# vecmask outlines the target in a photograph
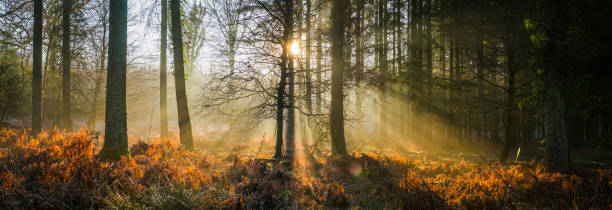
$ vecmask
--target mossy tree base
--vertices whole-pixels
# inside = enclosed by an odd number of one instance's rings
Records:
[[[108,147],[103,147],[101,151],[95,156],[103,160],[105,160],[116,161],[121,159],[121,156],[130,156],[129,151],[126,147],[125,149],[122,148],[118,148],[110,147],[106,146]]]

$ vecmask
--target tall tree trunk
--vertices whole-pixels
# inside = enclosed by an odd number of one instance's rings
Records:
[[[62,108],[61,127],[70,132],[72,128],[71,113],[70,78],[71,53],[70,44],[70,16],[72,8],[72,0],[63,0],[63,14],[62,27],[63,31],[62,38]]]
[[[307,109],[309,114],[312,113],[312,76],[311,57],[312,51],[311,53],[312,48],[311,35],[312,26],[311,21],[311,0],[306,0],[306,11],[305,15],[306,33],[306,43],[305,56],[306,88],[306,103]]]
[[[121,0],[110,0],[109,15],[109,52],[107,69],[106,105],[104,145],[99,155],[107,158],[118,159],[122,155],[128,154],[127,122],[126,99],[126,81],[127,49],[127,1]]]
[[[385,139],[389,129],[388,126],[388,121],[387,105],[388,107],[387,94],[389,77],[387,51],[388,47],[387,34],[387,20],[386,15],[387,11],[387,0],[379,0],[378,5],[377,28],[378,26],[378,42],[377,46],[378,52],[378,65],[380,76],[379,80],[380,84],[379,86],[380,114],[379,118],[380,132],[381,138]]]
[[[331,91],[332,95],[331,99],[330,120],[330,127],[332,146],[332,154],[337,155],[347,155],[344,133],[344,121],[343,102],[344,98],[343,93],[343,76],[345,69],[344,50],[346,19],[346,11],[348,8],[348,1],[340,0],[334,0],[331,18],[332,25],[331,30],[332,47],[331,45],[332,67],[332,87]]]
[[[402,27],[401,18],[402,16],[401,11],[402,5],[403,5],[401,0],[395,0],[395,24],[397,33],[396,48],[397,48],[396,52],[397,54],[395,59],[397,64],[397,68],[396,73],[397,73],[401,72],[402,64],[403,66],[402,59],[402,44],[401,46],[402,40]]]
[[[31,132],[34,136],[38,134],[42,131],[41,110],[41,91],[42,69],[42,15],[43,5],[42,0],[34,0],[34,8],[33,15],[34,13],[33,36],[33,49],[32,92],[32,119],[31,124],[32,128]]]
[[[356,4],[355,37],[355,67],[354,77],[356,85],[355,92],[355,111],[357,116],[362,116],[362,103],[363,97],[362,95],[361,84],[365,78],[365,55],[364,50],[365,42],[365,38],[363,37],[365,24],[365,19],[364,15],[365,11],[365,0],[356,0]]]
[[[161,137],[168,137],[168,124],[167,101],[167,30],[168,16],[167,0],[161,0],[161,29],[160,58],[160,133]]]
[[[314,97],[316,98],[315,103],[315,111],[318,115],[322,113],[322,83],[323,85],[322,77],[323,65],[322,67],[323,53],[322,47],[323,43],[322,33],[323,29],[322,17],[321,19],[320,14],[317,21],[317,32],[316,37],[317,35],[316,57],[316,81],[317,83],[315,91],[316,96]]]
[[[433,103],[433,73],[433,48],[432,19],[431,21],[432,0],[426,0],[424,9],[426,10],[423,13],[425,17],[424,19],[425,23],[424,24],[426,28],[424,33],[426,44],[425,48],[426,70],[426,80],[427,84],[426,95],[424,102],[424,110],[427,112],[423,114],[425,115],[427,121],[433,124],[433,115],[432,111]],[[430,139],[435,131],[436,127],[430,126],[428,130],[426,130],[426,137]]]
[[[478,70],[477,69],[478,85],[478,126],[479,134],[478,132],[479,137],[485,137],[485,126],[484,124],[485,120],[484,89],[483,85],[484,73],[484,66],[483,39],[484,9],[484,0],[479,0],[479,16],[478,27],[477,45],[477,58],[478,62],[477,66]]]
[[[174,68],[176,95],[178,116],[180,135],[180,143],[188,149],[194,149],[191,125],[185,85],[185,74],[184,67],[182,35],[180,15],[180,0],[170,0],[171,16],[172,36],[174,63]]]
[[[298,66],[294,62],[293,58],[290,58],[288,66],[288,82],[287,105],[287,109],[286,134],[285,139],[286,137],[285,155],[288,159],[293,157],[293,153],[295,149],[295,118],[296,114],[295,109],[295,82],[296,70],[294,66]]]
[[[514,88],[516,71],[514,68],[514,61],[513,57],[509,51],[508,62],[508,86],[506,90],[507,96],[507,100],[506,104],[504,108],[504,133],[505,139],[499,161],[504,162],[507,160],[510,150],[515,144],[515,130],[514,125],[515,121],[514,116],[515,91],[515,86]]]
[[[281,57],[281,70],[279,86],[277,90],[276,106],[277,110],[276,121],[277,124],[276,133],[275,159],[279,159],[283,157],[283,114],[285,106],[284,100],[285,94],[285,88],[287,84],[288,70],[291,66],[287,67],[291,62],[288,61],[289,57],[289,52],[290,42],[292,37],[293,31],[293,13],[292,15],[293,7],[293,1],[285,1],[283,5],[281,2],[281,6],[283,9],[283,25],[284,27],[282,41],[282,49],[283,49]]]
[[[569,21],[569,13],[568,2],[564,0],[547,0],[547,16],[549,25],[546,29],[546,33],[549,39],[545,45],[544,58],[543,64],[544,64],[543,80],[544,90],[544,108],[543,106],[546,144],[546,150],[545,154],[546,164],[550,169],[554,170],[563,171],[569,169],[569,151],[565,111],[565,102],[561,92],[564,85],[564,74],[569,71],[567,65],[569,57],[566,54],[567,24]]]
[[[295,78],[300,69],[299,55],[291,55],[288,68],[289,72],[289,85],[287,118],[286,137],[286,146],[285,150],[287,158],[293,158],[295,147],[295,120],[296,116],[295,107]],[[295,30],[298,34],[295,40],[292,40],[291,43],[296,42],[301,42],[302,24],[301,18],[296,18],[297,22],[297,25]],[[291,19],[293,20],[295,11],[293,7],[291,7],[289,12],[291,15]],[[297,5],[298,11],[302,9],[302,0],[298,0]],[[300,17],[299,15],[296,15],[295,16]],[[297,13],[299,14],[299,11]]]

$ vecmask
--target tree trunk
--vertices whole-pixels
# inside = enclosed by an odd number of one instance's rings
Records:
[[[72,0],[63,0],[63,12],[62,27],[63,31],[62,38],[62,108],[61,127],[68,131],[72,131],[71,110],[70,81],[71,50],[70,47],[70,17],[72,6]]]
[[[483,15],[484,9],[484,5],[483,0],[479,0],[479,4],[480,10],[478,26],[477,46],[477,57],[478,63],[477,68],[478,68],[477,72],[478,82],[478,122],[479,134],[478,132],[479,137],[484,137],[485,126],[484,124],[485,120],[484,89],[483,85],[484,73],[484,66],[483,39],[483,35],[484,13]]]
[[[401,16],[402,18],[401,11],[402,5],[403,5],[401,0],[395,0],[395,24],[397,32],[396,48],[397,48],[396,52],[396,56],[395,60],[397,64],[397,68],[396,73],[400,73],[403,64],[402,61],[402,44],[401,46],[402,40],[402,29]]]
[[[107,68],[106,108],[104,145],[99,155],[111,159],[119,159],[121,155],[125,155],[129,153],[128,149],[127,126],[126,97],[126,80],[127,48],[127,1],[121,0],[111,0],[109,10],[109,52]]]
[[[299,60],[299,55],[292,55],[290,58],[288,70],[289,70],[289,84],[287,120],[286,145],[286,154],[287,158],[293,158],[295,147],[295,126],[296,128],[295,120],[296,116],[295,107],[295,79],[301,67]],[[301,18],[295,18],[297,21],[297,25],[295,30],[297,33],[296,39],[290,42],[301,42],[302,24]],[[301,16],[293,14],[296,13],[293,7],[290,7],[289,15],[291,13],[291,20],[293,20],[294,16],[299,17]],[[301,0],[298,0],[296,6],[300,11],[303,6]],[[301,14],[298,10],[296,14]]]
[[[353,76],[356,84],[355,91],[355,112],[357,116],[362,116],[362,106],[363,94],[361,90],[361,84],[365,78],[365,51],[364,53],[365,40],[363,36],[364,32],[365,22],[364,11],[365,4],[365,0],[357,0],[355,4],[356,4],[356,9],[355,32],[355,64],[356,68]]]
[[[514,86],[515,80],[515,75],[516,71],[514,69],[512,62],[514,62],[511,55],[508,60],[509,66],[508,82],[508,86],[506,90],[507,96],[507,100],[506,105],[504,111],[504,124],[505,128],[504,132],[505,140],[500,157],[499,161],[503,163],[506,161],[509,154],[510,149],[515,145],[515,140],[514,136],[515,131],[514,126],[514,116],[513,112],[514,108],[515,88]]]
[[[285,5],[280,4],[284,6],[283,8],[283,25],[284,27],[282,41],[282,48],[281,63],[280,70],[281,70],[279,86],[277,90],[276,106],[277,110],[276,121],[277,124],[276,133],[275,159],[279,159],[283,157],[283,114],[285,106],[284,100],[285,94],[285,88],[287,84],[288,71],[289,47],[289,46],[293,32],[293,16],[292,12],[293,6],[293,1],[285,1]]]
[[[174,60],[174,68],[176,95],[178,116],[180,135],[180,143],[188,149],[193,150],[194,148],[193,138],[186,93],[185,82],[185,74],[184,67],[182,35],[180,15],[180,0],[171,0],[170,3],[171,13],[172,39],[174,54],[173,52]]]
[[[295,148],[295,115],[296,117],[295,108],[295,80],[296,72],[293,58],[290,58],[288,68],[288,80],[287,107],[286,137],[285,156],[290,159],[292,159]]]
[[[43,5],[42,0],[34,0],[34,10],[33,39],[33,50],[32,91],[32,119],[31,124],[32,128],[31,133],[35,136],[42,131],[41,112],[41,91],[42,69],[42,15]]]
[[[548,16],[550,26],[546,28],[546,33],[550,38],[547,42],[545,47],[543,64],[544,64],[543,80],[544,90],[544,120],[546,144],[546,149],[545,156],[546,164],[551,170],[563,171],[569,169],[569,153],[565,111],[565,102],[561,92],[564,85],[563,75],[568,71],[567,66],[569,56],[566,55],[566,37],[569,11],[567,2],[563,0],[551,0],[546,3],[548,3]]]
[[[387,95],[389,76],[387,57],[387,48],[388,44],[387,37],[387,21],[386,16],[387,4],[386,0],[379,0],[378,5],[377,28],[378,26],[378,39],[377,48],[379,75],[380,73],[379,82],[379,98],[380,114],[379,118],[380,134],[380,138],[386,139],[389,130],[388,125],[388,118],[387,107],[388,103],[387,99]]]
[[[90,115],[88,121],[88,128],[89,128],[93,131],[95,131],[96,127],[97,111],[99,94],[102,88],[103,75],[106,52],[106,24],[104,24],[104,26],[102,38],[102,50],[100,60],[99,67],[96,73],[95,85],[93,98],[90,110]]]
[[[312,77],[311,56],[312,52],[311,33],[312,24],[311,23],[311,0],[306,0],[306,11],[305,15],[306,29],[306,43],[305,56],[306,88],[306,103],[307,109],[309,114],[312,113]]]
[[[348,2],[341,0],[334,0],[331,18],[332,26],[331,31],[332,47],[331,45],[332,56],[332,87],[331,91],[332,95],[331,99],[330,120],[330,127],[332,146],[332,155],[347,155],[345,143],[344,132],[343,91],[343,76],[345,69],[344,53],[346,17],[346,11],[348,7]]]
[[[317,83],[315,91],[316,96],[314,97],[316,98],[315,103],[315,111],[318,115],[322,113],[322,74],[323,68],[322,64],[323,56],[323,49],[322,51],[323,40],[322,35],[321,35],[323,27],[322,19],[319,15],[317,23],[317,33],[316,60],[316,66],[317,70],[316,75],[316,79]]]
[[[168,124],[167,101],[167,30],[168,16],[167,0],[161,0],[161,30],[160,59],[160,133],[161,137],[168,137]]]
[[[425,17],[424,19],[425,23],[424,24],[426,28],[425,33],[426,44],[425,48],[426,70],[426,89],[426,96],[424,100],[424,110],[427,112],[423,114],[425,115],[427,121],[433,124],[433,111],[432,107],[434,106],[432,102],[434,97],[433,92],[434,85],[433,80],[433,42],[432,25],[431,16],[432,4],[431,0],[426,0],[425,5],[425,9],[424,13]],[[436,127],[430,126],[428,130],[424,131],[426,132],[425,137],[431,139],[435,131]]]

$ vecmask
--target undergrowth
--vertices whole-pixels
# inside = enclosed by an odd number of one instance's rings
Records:
[[[223,155],[210,155],[204,152],[190,152],[177,145],[173,139],[158,139],[151,143],[137,142],[130,147],[130,155],[118,161],[105,161],[96,157],[100,144],[99,139],[83,130],[77,133],[65,133],[52,130],[31,138],[22,131],[5,129],[0,131],[0,209],[86,209],[93,208],[122,209],[304,209],[320,208],[403,209],[584,209],[593,208],[606,209],[611,207],[612,173],[609,169],[581,169],[568,174],[549,172],[541,164],[505,165],[494,163],[474,163],[459,159],[429,162],[426,158],[414,159],[354,153],[351,157],[319,159],[309,161],[299,160],[293,164],[279,164],[267,159],[239,155],[234,153]]]

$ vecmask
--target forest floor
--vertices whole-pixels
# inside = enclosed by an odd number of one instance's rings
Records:
[[[321,159],[312,157],[299,157],[292,163],[285,161],[275,162],[258,153],[240,154],[237,148],[228,148],[226,153],[203,151],[185,151],[170,139],[159,139],[149,143],[139,142],[130,146],[130,156],[114,162],[109,162],[99,159],[95,155],[100,145],[100,139],[83,131],[77,133],[47,132],[34,139],[30,138],[21,131],[2,129],[0,133],[0,209],[88,209],[92,208],[127,209],[300,209],[327,208],[350,209],[595,209],[612,209],[612,169],[604,167],[578,167],[566,173],[549,172],[540,164],[534,161],[500,164],[485,157],[465,155],[444,156],[439,154],[416,153],[405,156],[384,156],[373,154],[353,153],[350,157]]]

